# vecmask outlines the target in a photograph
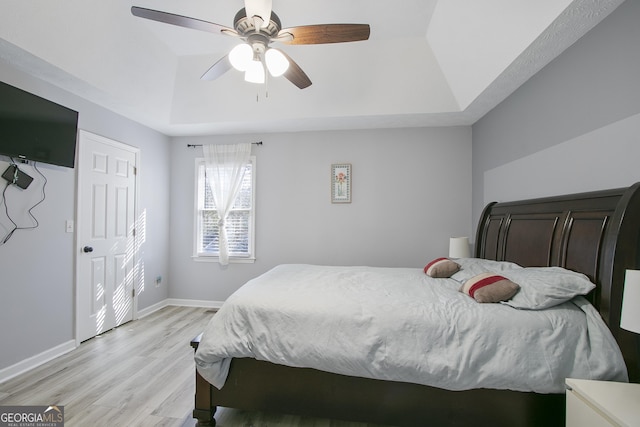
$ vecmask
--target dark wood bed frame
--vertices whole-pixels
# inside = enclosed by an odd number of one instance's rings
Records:
[[[226,385],[219,391],[196,373],[195,409],[193,415],[201,425],[215,425],[214,415],[217,406],[405,426],[456,426],[479,425],[504,426],[564,426],[565,403],[564,394],[542,394],[486,389],[451,391],[421,385],[344,376],[306,368],[293,368],[248,358],[233,359]],[[633,334],[619,328],[620,314],[625,270],[640,267],[640,183],[626,188],[504,203],[490,203],[483,211],[477,230],[475,257],[511,261],[524,266],[560,266],[586,274],[598,286],[589,296],[616,338],[623,352],[632,382],[640,379],[637,369],[639,357]],[[191,344],[196,349],[199,341],[198,336]]]

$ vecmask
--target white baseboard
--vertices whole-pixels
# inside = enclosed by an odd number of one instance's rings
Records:
[[[167,305],[177,306],[194,307],[211,308],[220,309],[224,302],[220,301],[193,300],[183,299],[167,299]]]
[[[212,308],[219,309],[224,302],[222,301],[196,300],[168,298],[144,309],[138,311],[138,319],[149,315],[159,310],[168,306],[200,307],[205,308]]]
[[[137,318],[139,319],[149,315],[167,306],[168,306],[166,298],[165,300],[159,302],[143,309],[137,311]]]
[[[13,365],[0,370],[0,384],[14,377],[37,367],[49,361],[65,354],[75,349],[76,345],[75,340],[71,340],[47,350],[41,353],[23,360]]]

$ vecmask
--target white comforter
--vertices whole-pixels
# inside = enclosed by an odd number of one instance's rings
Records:
[[[231,296],[207,326],[195,356],[198,372],[214,386],[221,388],[225,382],[231,358],[249,357],[295,367],[310,367],[339,374],[423,384],[451,390],[487,388],[554,393],[564,393],[564,379],[568,377],[626,381],[627,375],[619,348],[596,310],[582,297],[549,309],[536,311],[520,310],[501,304],[481,304],[457,291],[461,284],[452,279],[430,279],[420,269],[402,268],[339,267],[303,265],[281,265],[250,281]]]

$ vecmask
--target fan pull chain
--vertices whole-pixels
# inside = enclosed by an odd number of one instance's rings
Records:
[[[269,73],[265,66],[265,98],[268,98],[268,94],[269,94],[268,90],[269,86]]]

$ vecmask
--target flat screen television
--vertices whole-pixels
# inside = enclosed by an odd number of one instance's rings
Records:
[[[0,154],[18,159],[29,160],[72,168],[75,164],[78,112],[7,84],[0,81]]]

